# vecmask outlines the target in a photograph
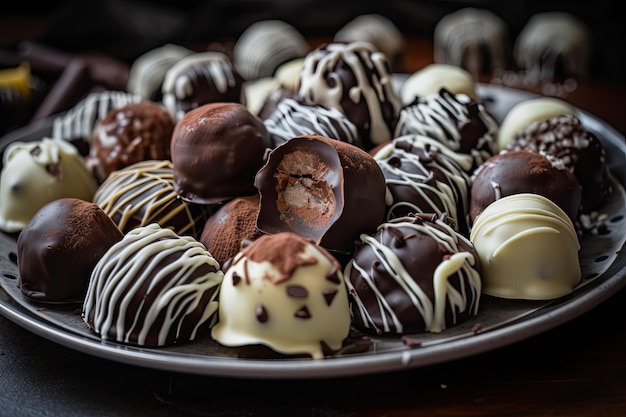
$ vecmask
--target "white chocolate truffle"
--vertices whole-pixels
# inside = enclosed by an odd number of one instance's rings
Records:
[[[400,93],[403,105],[407,105],[413,102],[416,98],[439,93],[442,87],[454,94],[464,94],[474,99],[477,99],[477,94],[475,88],[475,82],[471,74],[462,68],[454,65],[446,64],[430,64],[411,74],[401,86]]]
[[[518,299],[549,300],[570,294],[581,279],[581,271],[578,254],[580,245],[574,226],[564,211],[547,198],[537,194],[523,193],[503,197],[489,205],[478,217],[471,230],[470,239],[478,252],[483,270],[483,293],[501,298]]]
[[[434,62],[442,64],[452,64],[463,68],[473,75],[489,74],[498,69],[503,70],[507,64],[507,52],[509,48],[508,29],[503,19],[489,10],[467,7],[451,13],[443,17],[437,24],[434,31]]]
[[[275,76],[279,83],[281,87],[287,88],[291,90],[297,91],[299,84],[300,76],[304,63],[304,57],[291,60],[281,65],[276,69]]]
[[[529,77],[535,80],[552,81],[559,78],[570,77],[582,79],[586,77],[589,71],[591,55],[591,40],[588,28],[581,20],[566,12],[546,12],[533,15],[521,31],[516,40],[513,52],[516,63],[519,67],[525,69]]]
[[[174,231],[152,224],[136,228],[127,233],[122,240],[113,245],[98,262],[93,270],[83,305],[82,318],[102,339],[142,346],[161,346],[187,342],[208,335],[209,329],[213,324],[217,310],[217,292],[224,276],[219,264],[200,242],[189,236],[178,236]]]
[[[561,99],[553,97],[539,97],[528,99],[515,104],[505,115],[498,132],[497,146],[499,150],[503,150],[512,142],[517,134],[523,132],[527,127],[536,122],[542,122],[557,116],[575,114],[575,109],[569,104]]]
[[[245,82],[243,87],[245,98],[245,105],[250,112],[256,116],[258,116],[268,97],[275,91],[280,88],[280,81],[275,77],[269,76],[250,81]]]
[[[335,35],[333,40],[336,42],[346,42],[363,41],[371,43],[377,50],[385,54],[392,63],[401,56],[404,46],[404,42],[402,34],[392,21],[384,16],[377,14],[363,14],[346,23]]]
[[[250,25],[240,36],[233,47],[233,60],[238,70],[245,79],[249,81],[264,77],[273,76],[275,71],[280,65],[293,59],[304,57],[309,52],[310,48],[304,36],[294,27],[286,22],[279,20],[262,20]]]
[[[262,236],[241,250],[226,270],[219,297],[219,320],[212,330],[212,336],[219,343],[231,347],[259,344],[265,345],[280,353],[289,354],[308,354],[314,359],[324,358],[326,347],[334,351],[340,349],[350,330],[351,323],[347,291],[340,264],[323,249],[308,240],[289,232],[281,232]]]
[[[162,46],[151,50],[138,57],[133,63],[130,69],[127,85],[127,90],[138,95],[147,100],[160,101],[162,85],[168,70],[180,60],[194,52],[187,48],[174,44],[166,44]]]
[[[13,142],[5,150],[3,157],[3,168],[0,174],[0,229],[9,233],[21,231],[39,209],[49,202],[64,197],[71,197],[91,201],[98,187],[97,183],[88,168],[84,160],[73,145],[61,139],[44,138],[34,142]]]

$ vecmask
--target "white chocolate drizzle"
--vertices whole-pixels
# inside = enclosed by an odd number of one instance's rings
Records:
[[[461,242],[472,248],[471,242],[460,234],[456,232],[444,221],[437,218],[436,222],[443,230],[430,225],[407,221],[380,224],[376,235],[361,234],[360,239],[361,244],[370,248],[386,272],[386,277],[398,284],[423,320],[427,331],[437,333],[446,329],[446,306],[450,306],[452,314],[452,323],[457,324],[457,312],[468,312],[475,316],[478,312],[482,284],[481,277],[476,267],[477,260],[473,254],[462,249]],[[354,307],[351,312],[358,315],[357,320],[366,327],[384,333],[404,333],[404,325],[393,305],[385,296],[368,272],[370,265],[359,264],[359,259],[356,255],[347,265],[344,273],[349,291],[353,298]],[[381,232],[388,228],[405,229],[435,239],[437,243],[446,249],[450,256],[442,260],[432,276],[434,290],[434,299],[429,298],[419,283],[420,280],[429,278],[411,276],[394,250],[381,242]],[[376,303],[365,304],[359,296],[359,292],[354,285],[355,279],[362,279],[368,286],[367,290],[375,296]],[[448,281],[453,276],[458,276],[460,283],[457,288]],[[372,317],[379,315],[383,323],[380,329]],[[375,307],[379,311],[369,311]]]
[[[154,326],[159,325],[156,346],[163,346],[172,336],[177,343],[195,339],[199,328],[214,319],[217,308],[217,291],[224,277],[219,265],[202,244],[190,237],[178,236],[171,230],[162,228],[155,223],[147,226],[134,229],[128,233],[103,256],[93,271],[83,307],[83,318],[103,340],[113,339],[119,342],[146,345],[150,333],[155,331]],[[187,333],[189,325],[192,330]],[[207,292],[210,296],[207,301]]]

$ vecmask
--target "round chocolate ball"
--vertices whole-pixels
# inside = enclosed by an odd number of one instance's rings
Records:
[[[91,274],[98,261],[111,246],[123,238],[123,234],[106,214],[96,204],[74,198],[61,198],[47,204],[40,209],[21,232],[17,241],[17,254],[19,273],[19,286],[22,293],[29,299],[46,302],[82,302],[86,292]]]
[[[174,172],[174,181],[178,194],[187,201],[198,203],[217,203],[241,196],[253,195],[257,192],[254,183],[256,172],[263,166],[266,149],[271,148],[269,135],[262,121],[252,114],[242,103],[223,103],[206,104],[188,112],[177,124],[172,135],[171,154]]]

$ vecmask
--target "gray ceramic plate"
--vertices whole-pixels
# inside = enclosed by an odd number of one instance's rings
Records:
[[[484,296],[481,301],[481,312],[471,321],[436,334],[410,335],[422,343],[417,346],[409,346],[397,338],[371,338],[366,349],[361,349],[361,342],[348,343],[345,352],[334,357],[318,360],[303,358],[290,358],[268,355],[258,356],[243,349],[225,348],[210,340],[201,340],[174,347],[153,349],[136,347],[102,341],[87,329],[74,308],[37,304],[24,299],[17,288],[18,275],[15,238],[0,233],[0,314],[32,332],[64,346],[107,359],[150,368],[194,374],[248,378],[308,378],[350,376],[414,368],[459,359],[514,343],[554,328],[588,311],[615,293],[626,285],[626,253],[622,250],[626,236],[626,197],[624,192],[625,176],[626,144],[623,136],[597,118],[581,111],[579,117],[587,129],[598,135],[607,150],[616,191],[606,208],[608,233],[587,236],[583,239],[580,260],[584,278],[582,284],[571,295],[549,302],[505,300]],[[513,89],[479,84],[479,95],[499,121],[516,102],[533,96]],[[50,132],[50,120],[16,131],[0,140],[0,150],[11,140],[36,140]]]

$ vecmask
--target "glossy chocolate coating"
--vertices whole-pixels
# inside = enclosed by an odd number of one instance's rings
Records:
[[[250,113],[244,105],[237,103],[210,103],[190,111],[178,122],[172,136],[171,153],[174,171],[174,179],[178,194],[185,200],[198,203],[212,203],[224,201],[240,196],[252,195],[257,192],[254,183],[256,173],[264,163],[265,152],[271,145],[268,132],[260,119]]]
[[[346,268],[344,273],[352,298],[351,307],[354,325],[377,334],[405,334],[426,332],[440,332],[477,314],[481,292],[481,264],[477,253],[469,240],[453,230],[447,217],[424,213],[394,219],[379,226],[377,233],[370,236],[362,235],[353,258]]]
[[[385,180],[380,168],[372,156],[356,146],[317,135],[304,135],[292,139],[270,152],[267,162],[256,176],[255,183],[261,194],[261,206],[256,226],[266,233],[290,231],[312,240],[329,250],[353,252],[354,242],[361,233],[371,233],[382,222],[385,212]]]
[[[474,172],[469,215],[472,223],[479,214],[492,202],[502,197],[514,194],[525,193],[532,193],[541,195],[549,199],[559,206],[569,217],[574,222],[579,212],[581,199],[581,189],[578,181],[571,171],[567,169],[561,161],[551,156],[528,150],[502,152],[490,158]]]
[[[114,244],[122,239],[123,235],[110,218],[96,204],[73,198],[62,198],[43,206],[21,232],[17,242],[17,253],[20,278],[20,290],[27,297],[36,301],[53,302],[82,302],[93,268],[107,250]]]
[[[581,213],[589,213],[600,208],[605,205],[612,192],[612,188],[606,158],[606,152],[598,137],[591,132],[586,130],[578,118],[570,114],[550,118],[543,122],[533,123],[524,130],[516,135],[512,143],[508,146],[509,150],[527,149],[550,154],[562,160],[565,165],[574,173],[581,186]]]
[[[145,100],[136,103],[128,104],[120,108],[111,110],[95,127],[88,163],[101,182],[112,172],[140,161],[170,159],[170,144],[175,121],[161,105]]]
[[[357,127],[367,149],[392,139],[395,125],[401,106],[401,100],[393,87],[390,65],[385,55],[375,50],[371,44],[366,42],[351,42],[346,44],[336,42],[321,45],[305,57],[301,73],[298,94],[310,103],[322,105],[329,108],[336,108],[343,112]]]

